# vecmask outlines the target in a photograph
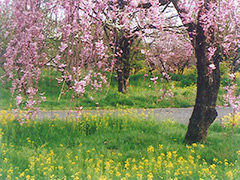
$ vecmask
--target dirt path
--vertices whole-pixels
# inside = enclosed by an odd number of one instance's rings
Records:
[[[140,115],[140,114],[144,113],[145,114],[149,114],[154,116],[156,120],[165,120],[169,119],[185,124],[187,124],[191,115],[193,108],[158,108],[154,109],[133,109],[133,111]],[[68,111],[43,111],[38,113],[38,117],[39,119],[48,118],[54,118],[57,114],[60,118],[64,118],[68,116],[68,115],[77,116],[77,112],[75,111],[70,112]],[[117,114],[126,113],[128,113],[123,111],[125,110],[83,110],[82,113],[98,114],[102,115],[110,113]],[[217,107],[218,115],[217,120],[218,118],[218,120],[225,115],[227,115],[232,112],[232,108],[226,107],[219,107],[218,109]]]

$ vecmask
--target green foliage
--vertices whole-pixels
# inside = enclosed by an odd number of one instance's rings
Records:
[[[172,80],[177,82],[176,85],[180,87],[185,87],[190,86],[196,84],[197,80],[197,75],[195,74],[189,74],[183,75],[175,74],[171,74]]]
[[[145,68],[146,68],[145,56],[141,53],[139,52],[134,56],[131,67],[133,75],[134,74],[138,73],[140,70],[141,70]]]
[[[230,74],[230,70],[229,66],[230,68],[229,62],[223,61],[225,62],[221,62],[220,65],[220,72],[221,78],[226,77],[228,77],[229,72]]]

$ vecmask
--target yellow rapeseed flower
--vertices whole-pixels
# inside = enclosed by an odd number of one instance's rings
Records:
[[[193,142],[192,147],[197,147],[197,145],[198,144],[194,143]]]
[[[232,171],[228,171],[226,174],[226,175],[229,179],[233,179],[233,175]]]
[[[161,144],[159,144],[159,150],[162,150],[163,149],[163,145]]]
[[[148,152],[151,153],[155,151],[153,146],[151,144],[147,149]]]
[[[136,165],[135,163],[132,168],[133,171],[139,170],[138,169]]]
[[[216,179],[216,176],[215,175],[211,175],[212,180],[213,179]]]
[[[121,174],[118,170],[116,173],[117,178],[118,177],[122,175]]]
[[[104,176],[102,176],[97,179],[99,180],[106,180],[108,179]]]
[[[138,173],[137,176],[138,178],[142,179],[142,174]]]
[[[101,170],[97,167],[95,169],[96,174],[97,173]]]
[[[193,149],[191,149],[191,153],[195,153],[195,150]]]
[[[13,174],[13,168],[11,166],[10,169],[6,172],[9,174]]]
[[[166,157],[168,158],[166,159],[171,159],[172,155],[173,154],[169,151],[168,150]]]
[[[7,163],[8,161],[8,159],[6,158],[4,158],[4,163]]]
[[[224,162],[224,163],[227,167],[229,164],[227,159],[225,159]]]
[[[173,151],[172,153],[174,157],[177,157],[177,151]]]
[[[211,166],[210,164],[210,168],[214,170],[216,167],[215,163],[214,165],[213,163]]]
[[[74,180],[79,180],[80,178],[78,176],[74,176]]]
[[[174,163],[170,162],[166,165],[166,168],[173,168],[173,164]]]
[[[132,176],[128,173],[126,173],[125,175],[126,177],[130,177]]]
[[[55,175],[53,174],[50,176],[49,176],[51,179],[54,178]]]
[[[148,180],[152,180],[154,176],[152,175],[154,174],[150,173],[147,175]]]
[[[19,177],[24,177],[25,176],[25,172],[23,172],[19,174]]]

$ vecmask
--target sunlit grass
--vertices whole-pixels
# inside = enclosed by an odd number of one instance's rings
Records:
[[[70,109],[75,109],[82,106],[86,109],[96,109],[96,102],[100,109],[110,109],[123,108],[125,109],[130,107],[137,108],[153,108],[176,107],[190,107],[194,105],[195,96],[196,90],[196,86],[194,85],[194,81],[185,85],[179,81],[189,77],[182,76],[180,80],[169,83],[163,83],[159,80],[158,84],[153,84],[150,80],[150,76],[144,79],[142,74],[133,75],[130,77],[129,94],[124,94],[118,93],[117,88],[117,82],[115,76],[109,76],[110,86],[104,86],[101,91],[90,91],[90,89],[87,90],[83,97],[77,97],[72,100],[73,93],[71,89],[69,92],[66,85],[63,89],[68,91],[63,95],[61,93],[62,85],[57,83],[56,77],[60,77],[59,73],[53,70],[43,70],[42,78],[39,83],[39,94],[44,92],[44,96],[46,96],[46,102],[43,102],[40,106],[41,109],[51,110]],[[14,98],[11,98],[10,89],[11,86],[9,82],[4,86],[0,81],[0,109],[9,109],[10,103],[14,109],[16,103]],[[163,96],[163,87],[172,91],[174,95],[173,97],[167,96]],[[174,89],[170,87],[174,85]]]
[[[102,179],[127,179],[131,180],[146,179],[192,179],[196,180],[203,179],[237,179],[240,174],[240,137],[240,127],[237,125],[232,128],[225,128],[219,124],[214,124],[210,129],[207,141],[207,144],[195,144],[188,146],[182,143],[187,126],[167,120],[163,122],[158,122],[149,116],[145,115],[136,116],[136,112],[132,110],[124,110],[126,113],[121,113],[117,116],[109,115],[104,116],[90,115],[82,115],[82,119],[76,119],[70,118],[63,120],[56,118],[52,120],[34,121],[27,120],[23,123],[19,123],[12,114],[9,114],[5,111],[1,111],[0,116],[0,179],[84,179],[91,179],[95,180]]]

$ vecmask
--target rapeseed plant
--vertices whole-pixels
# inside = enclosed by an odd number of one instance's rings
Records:
[[[227,128],[231,128],[232,126],[236,126],[240,127],[240,114],[238,111],[236,114],[232,114],[230,113],[227,115],[226,115],[221,119],[223,126]]]
[[[129,116],[120,115],[120,117],[111,115],[99,116],[83,115],[81,119],[75,119],[71,117],[65,120],[30,121],[20,125],[14,118],[14,116],[6,112],[0,112],[0,157],[0,179],[51,179],[74,179],[72,180],[89,179],[98,180],[102,179],[137,180],[141,179],[146,180],[171,179],[175,180],[186,179],[236,179],[240,174],[240,168],[239,164],[240,156],[240,151],[239,147],[218,146],[217,141],[214,141],[215,145],[201,144],[183,145],[179,139],[179,129],[181,129],[180,134],[185,132],[185,126],[170,122],[165,122],[161,123],[151,120],[145,121],[146,117],[140,118],[136,118],[135,113],[129,111]],[[227,152],[230,148],[235,148],[234,154],[228,154],[222,157],[222,151],[225,148]],[[205,155],[214,151],[218,151],[209,157]],[[224,138],[218,133],[216,138]],[[177,139],[177,141],[172,141],[172,139]],[[236,139],[236,144],[240,141]],[[163,137],[167,131],[166,137]]]

